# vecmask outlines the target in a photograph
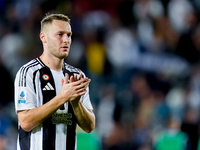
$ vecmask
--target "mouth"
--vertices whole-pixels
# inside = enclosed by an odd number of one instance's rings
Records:
[[[64,46],[60,48],[63,48],[61,49],[67,50],[70,48],[68,46]]]

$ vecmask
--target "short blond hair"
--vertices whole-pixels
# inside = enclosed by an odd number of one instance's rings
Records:
[[[69,23],[70,23],[70,20],[68,16],[61,14],[46,14],[46,16],[42,19],[41,24],[41,33],[44,29],[44,26],[48,24],[50,24],[54,21],[52,20],[58,20],[65,21]]]

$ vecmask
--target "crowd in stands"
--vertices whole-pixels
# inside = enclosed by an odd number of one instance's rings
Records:
[[[84,71],[88,77],[92,79],[90,86],[90,97],[93,105],[96,118],[95,140],[90,140],[99,144],[93,144],[93,150],[97,149],[108,150],[200,150],[199,138],[200,132],[200,16],[200,0],[194,0],[87,0],[0,0],[0,72],[1,77],[0,96],[0,149],[11,150],[16,150],[17,122],[17,118],[14,107],[14,80],[17,70],[25,63],[34,58],[39,57],[42,52],[42,45],[39,38],[40,28],[40,20],[48,13],[62,13],[70,16],[73,35],[72,43],[69,55],[66,59],[66,62]]]

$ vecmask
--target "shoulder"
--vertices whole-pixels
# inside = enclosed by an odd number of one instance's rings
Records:
[[[85,78],[85,76],[84,72],[80,69],[73,66],[65,62],[64,63],[64,69],[65,69],[71,73],[73,74],[77,74],[82,73],[84,76]]]
[[[33,80],[36,72],[45,66],[44,65],[37,57],[36,59],[34,59],[23,65],[19,70],[16,75],[15,80],[16,85],[21,86],[27,87],[25,86],[29,83],[32,83]]]
[[[18,75],[22,75],[22,76],[33,73],[38,70],[42,68],[43,67],[44,67],[43,63],[41,62],[40,61],[37,57],[36,59],[34,59],[25,64],[21,67],[17,73]]]

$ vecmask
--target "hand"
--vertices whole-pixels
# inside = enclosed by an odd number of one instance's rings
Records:
[[[67,101],[72,101],[78,98],[79,100],[80,98],[80,97],[86,93],[86,89],[88,86],[91,80],[86,77],[87,78],[82,79],[82,73],[80,73],[79,78],[78,80],[78,76],[77,74],[75,75],[70,77],[70,80],[68,74],[66,74],[65,79],[62,79],[61,81],[63,86],[60,94],[67,99],[64,100]]]

